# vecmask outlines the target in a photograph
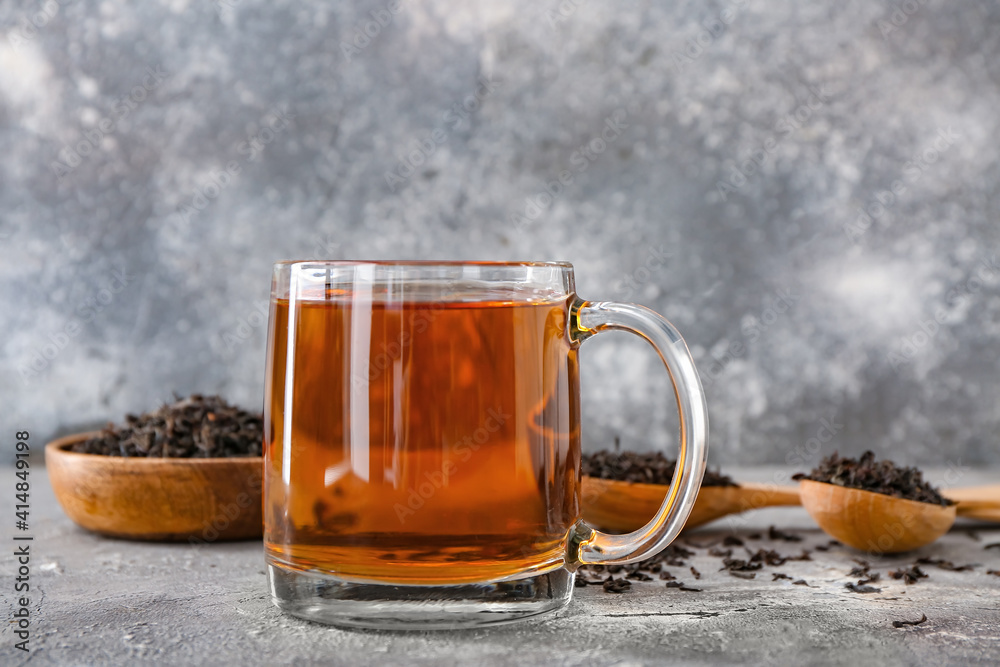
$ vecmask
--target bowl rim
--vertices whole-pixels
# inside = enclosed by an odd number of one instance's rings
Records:
[[[100,434],[101,430],[96,430],[66,435],[49,441],[44,448],[46,458],[51,455],[68,459],[88,460],[116,465],[161,466],[165,464],[198,466],[213,465],[263,465],[263,456],[197,458],[183,457],[125,457],[67,451],[68,447],[76,443]]]

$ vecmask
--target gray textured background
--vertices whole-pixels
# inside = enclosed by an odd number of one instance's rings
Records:
[[[576,263],[579,292],[586,298],[635,300],[662,312],[683,331],[705,377],[711,413],[713,462],[806,462],[834,448],[855,453],[869,447],[910,462],[961,465],[999,461],[1000,265],[996,265],[1000,119],[1000,6],[996,3],[917,3],[744,0],[656,3],[408,0],[363,48],[346,48],[386,2],[306,3],[229,0],[223,3],[64,0],[28,3],[2,1],[0,7],[0,251],[4,431],[30,427],[37,438],[150,408],[174,392],[219,392],[247,406],[260,405],[265,327],[259,309],[267,296],[271,261],[283,258],[565,259]],[[620,433],[626,447],[665,447],[676,424],[664,374],[642,342],[616,336],[587,343],[583,352],[587,446],[592,449]],[[565,169],[574,180],[553,199],[538,194]],[[403,160],[422,163],[390,188],[386,178]],[[605,144],[595,142],[611,117],[628,126]],[[413,151],[437,129],[438,142],[427,158]],[[463,101],[476,108],[465,117],[445,114]],[[862,206],[877,214],[870,225],[857,224]]]

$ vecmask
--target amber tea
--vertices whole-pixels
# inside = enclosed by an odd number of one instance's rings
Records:
[[[389,298],[387,290],[360,292],[321,286],[293,301],[281,297],[272,303],[265,402],[265,547],[269,558],[293,569],[326,571],[346,580],[426,584],[486,581],[563,566],[567,534],[580,518],[578,492],[580,460],[577,347],[568,336],[569,295],[505,292],[471,301],[456,298]]]
[[[558,610],[570,602],[579,565],[619,564],[653,556],[678,535],[694,503],[705,466],[707,411],[694,363],[679,333],[664,318],[641,306],[579,299],[571,264],[561,262],[303,261],[276,262],[273,275],[264,408],[264,534],[268,584],[273,602],[285,612],[314,621],[351,627],[406,629],[457,628],[511,622]],[[653,345],[670,374],[681,424],[677,461],[665,499],[646,525],[626,535],[604,534],[581,521],[579,345],[608,329],[632,332]]]

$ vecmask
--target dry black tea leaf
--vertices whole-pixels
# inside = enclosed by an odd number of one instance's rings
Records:
[[[989,575],[1000,576],[1000,570],[996,570],[990,569],[985,572]]]
[[[743,540],[735,536],[729,535],[724,538],[722,542],[723,546],[744,546]]]
[[[729,570],[730,572],[743,571],[755,571],[760,569],[763,567],[763,563],[759,561],[748,561],[743,559],[725,558],[723,560],[723,567],[719,570]]]
[[[855,566],[849,573],[849,576],[855,576],[860,577],[867,576],[869,572],[871,567],[869,563],[865,561],[858,559],[853,560],[859,564],[856,568]]]
[[[675,588],[682,591],[693,592],[700,592],[703,590],[701,589],[686,586],[683,582],[675,581],[669,581],[665,584],[667,588]]]
[[[857,586],[866,586],[869,584],[876,582],[880,579],[880,573],[876,572],[865,578],[857,580]]]
[[[617,480],[637,483],[668,484],[672,482],[676,461],[665,457],[661,452],[649,453],[624,452],[603,450],[593,454],[583,454],[581,464],[582,474],[601,479]],[[731,478],[718,472],[707,470],[703,476],[702,486],[738,486]]]
[[[658,575],[661,580],[674,580],[673,574],[663,568],[664,564],[668,565],[688,567],[682,558],[690,558],[696,553],[678,544],[671,544],[658,554],[645,560],[625,565],[585,565],[580,567],[578,571],[578,578],[589,576],[601,579],[606,574],[611,575],[624,573],[624,579],[614,579],[614,582],[627,580],[642,581],[654,581],[653,574]],[[608,592],[619,593],[623,590],[619,584],[615,583],[608,584],[606,579],[602,582],[609,587]],[[603,581],[589,581],[588,585],[596,585]]]
[[[770,526],[768,530],[768,539],[773,540],[779,540],[791,542],[798,542],[802,541],[802,537],[794,534],[785,532],[778,529],[774,526]]]
[[[906,584],[915,584],[919,579],[929,577],[917,565],[913,565],[909,568],[890,571],[888,575],[894,579],[903,579]]]
[[[968,564],[957,566],[952,562],[944,559],[936,559],[928,557],[921,557],[916,560],[916,564],[933,565],[943,570],[960,572],[972,570],[977,566],[974,564]]]
[[[793,582],[793,585],[798,585],[802,586],[811,587],[804,579],[800,579]]]
[[[750,571],[732,570],[728,570],[728,572],[731,576],[743,579],[754,579],[756,575],[756,572]]]
[[[842,458],[836,452],[822,461],[809,473],[798,473],[792,477],[796,480],[811,480],[888,495],[894,497],[944,506],[955,504],[941,495],[936,489],[923,479],[922,472],[915,468],[898,466],[890,460],[876,462],[874,453],[868,450],[858,459]]]
[[[789,559],[780,555],[776,551],[760,549],[756,552],[751,554],[749,561],[751,563],[764,563],[770,566],[778,566],[782,565]]]
[[[128,414],[123,425],[110,424],[96,436],[73,445],[71,452],[124,457],[177,458],[261,457],[263,436],[262,416],[230,405],[218,396],[193,395],[139,416]]]
[[[699,579],[701,578],[701,574],[694,566],[690,566],[690,571],[695,578],[695,579]]]
[[[631,582],[625,579],[616,579],[610,576],[603,582],[603,591],[610,593],[621,593],[631,589]]]
[[[986,544],[983,549],[991,549],[996,548],[1000,549],[1000,542],[996,542],[994,543]]]
[[[881,588],[874,587],[863,583],[860,581],[857,583],[846,583],[844,587],[854,592],[864,594],[881,592]]]
[[[901,628],[907,626],[914,626],[919,625],[927,621],[926,615],[922,614],[922,618],[916,621],[902,620],[893,621],[892,624],[894,628]]]
[[[782,573],[772,573],[772,581],[783,580],[792,580],[792,577]]]

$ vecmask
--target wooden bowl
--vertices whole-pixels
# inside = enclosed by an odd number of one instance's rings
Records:
[[[107,536],[137,540],[206,543],[222,540],[258,539],[262,538],[262,457],[202,459],[170,458],[128,458],[69,452],[68,447],[97,434],[85,432],[51,441],[45,448],[46,466],[56,498],[68,516],[81,527]]]

